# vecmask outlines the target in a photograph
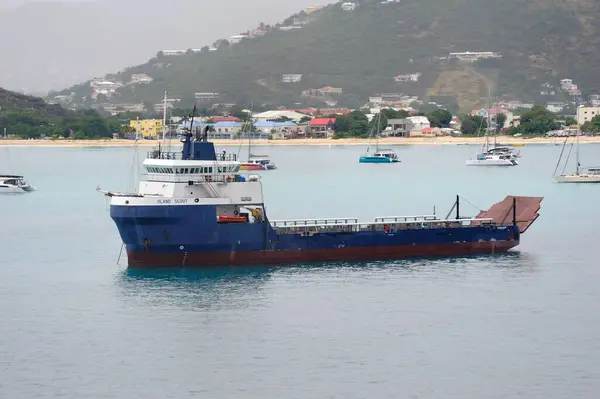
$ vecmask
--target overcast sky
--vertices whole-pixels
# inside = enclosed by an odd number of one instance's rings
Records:
[[[3,56],[0,65],[0,86],[10,89],[38,93],[52,89],[61,89],[94,77],[121,70],[126,67],[144,63],[161,49],[176,48],[197,48],[210,44],[220,38],[226,38],[257,26],[259,22],[276,23],[310,5],[335,2],[328,0],[0,0],[0,37],[13,39],[0,41],[0,52]]]

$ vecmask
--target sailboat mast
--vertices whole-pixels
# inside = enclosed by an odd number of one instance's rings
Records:
[[[492,121],[491,114],[491,85],[488,85],[488,101],[487,122],[487,132],[489,133],[490,130],[492,126],[491,119]],[[494,132],[494,148],[498,147],[497,146],[495,130]],[[486,150],[486,152],[489,151],[489,145],[487,145]],[[488,144],[488,142],[486,139],[486,144]]]
[[[579,149],[580,151],[579,144],[580,130],[580,126],[578,125],[577,129],[576,146],[576,175],[579,175],[580,166]]]
[[[165,91],[163,103],[163,123],[162,142],[163,148],[165,147],[166,141],[167,120],[167,91]]]

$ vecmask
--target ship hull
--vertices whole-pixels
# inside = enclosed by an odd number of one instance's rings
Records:
[[[506,252],[520,243],[516,240],[439,244],[428,244],[364,247],[324,249],[282,250],[248,251],[232,252],[190,252],[180,251],[172,253],[159,253],[161,252],[127,250],[129,267],[180,267],[184,266],[193,267],[234,266],[263,265],[276,265],[281,266],[308,263],[325,262],[341,262],[393,260],[412,258],[427,258],[461,256],[479,254],[493,254]]]

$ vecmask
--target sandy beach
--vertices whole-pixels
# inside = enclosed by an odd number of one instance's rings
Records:
[[[159,141],[155,140],[131,140],[117,139],[95,140],[71,140],[67,139],[57,140],[16,140],[12,139],[4,140],[0,139],[0,146],[76,147],[128,147],[135,146],[152,147],[157,145]],[[484,143],[484,138],[439,137],[433,138],[414,137],[410,138],[395,138],[383,138],[379,140],[379,146],[394,145],[475,145]],[[259,146],[325,146],[348,145],[365,145],[369,144],[369,139],[360,139],[349,138],[345,139],[302,139],[280,140],[254,140],[252,145]],[[541,137],[529,138],[506,136],[499,136],[496,141],[500,144],[522,146],[530,144],[546,144],[553,145],[564,143],[564,138],[555,137],[549,138]],[[238,146],[247,144],[239,140],[212,140],[218,146]],[[580,137],[580,143],[600,143],[600,136],[594,137]],[[172,140],[171,144],[178,144],[178,140]]]

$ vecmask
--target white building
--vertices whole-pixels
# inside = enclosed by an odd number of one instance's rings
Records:
[[[564,102],[549,102],[548,104],[547,102],[546,109],[549,111],[555,113],[562,112],[566,105]]]
[[[407,117],[406,120],[409,121],[412,127],[410,130],[422,130],[426,128],[430,128],[431,127],[430,122],[426,116],[410,116],[412,117]]]
[[[587,107],[581,106],[577,108],[577,122],[580,126],[586,122],[590,121],[596,116],[600,115],[600,107]]]
[[[162,54],[165,56],[175,56],[184,55],[186,52],[186,50],[162,50]]]
[[[448,59],[457,59],[463,61],[473,62],[482,59],[498,59],[502,58],[502,54],[495,52],[472,52],[466,51],[468,52],[449,53]]]
[[[233,35],[235,36],[231,36],[228,40],[231,45],[236,44],[249,37],[247,36],[249,35]]]
[[[422,75],[419,71],[418,73],[399,75],[395,77],[394,78],[395,82],[399,83],[402,82],[418,82],[420,77],[422,76]]]
[[[131,80],[130,83],[133,84],[147,84],[152,82],[153,80],[154,79],[146,74],[132,74]]]
[[[202,101],[212,100],[218,98],[220,94],[215,92],[206,92],[202,93],[194,93],[195,99]]]
[[[283,74],[282,77],[282,82],[287,83],[294,83],[301,82],[303,74]]]
[[[283,117],[291,119],[294,123],[299,123],[301,119],[307,117],[307,115],[303,114],[293,111],[289,111],[281,110],[283,111],[274,110],[272,111],[268,111],[261,113],[252,115],[253,119],[257,122],[272,122],[277,120]]]
[[[350,2],[346,2],[341,4],[341,7],[343,11],[354,11],[356,8],[356,3]]]
[[[576,88],[577,86],[573,84],[573,81],[574,80],[566,78],[568,79],[561,79],[560,82],[561,88],[564,90],[569,90],[569,89],[574,87]]]

